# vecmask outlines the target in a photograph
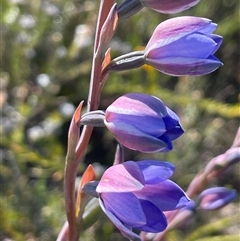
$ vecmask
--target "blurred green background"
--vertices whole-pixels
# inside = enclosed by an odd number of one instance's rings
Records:
[[[80,101],[87,99],[95,29],[99,1],[43,0],[3,0],[1,4],[1,89],[0,93],[1,109],[1,146],[0,179],[1,183],[0,196],[0,240],[8,239],[19,241],[48,241],[55,240],[66,218],[64,209],[63,188],[63,176],[69,123],[74,110]],[[154,158],[173,162],[177,166],[173,179],[186,190],[192,178],[215,156],[224,153],[231,145],[239,125],[239,34],[240,30],[239,17],[239,1],[231,1],[227,0],[215,1],[202,0],[196,7],[176,15],[164,15],[145,9],[129,19],[120,22],[115,35],[111,43],[112,57],[144,48],[156,26],[162,21],[174,16],[193,15],[211,19],[218,24],[216,34],[224,36],[224,42],[216,55],[225,65],[214,73],[200,77],[184,77],[180,78],[167,76],[149,67],[118,73],[111,73],[102,94],[100,109],[104,109],[119,96],[128,92],[143,92],[156,95],[179,114],[183,126],[187,133],[174,143],[174,150],[166,154],[145,155],[131,151],[126,152],[126,159],[139,160],[145,158]],[[236,200],[221,210],[212,212],[198,212],[192,220],[180,229],[169,233],[167,241],[184,240],[195,232],[194,240],[211,240],[214,236],[239,234],[239,219],[231,218],[233,214],[239,213],[239,195]],[[84,161],[79,169],[79,178],[89,163],[93,163],[99,176],[107,166],[112,165],[116,143],[110,132],[103,128],[95,128]],[[108,241],[125,240],[103,214],[100,220],[82,235],[82,241]],[[239,164],[225,172],[207,186],[225,186],[239,190],[240,169]]]

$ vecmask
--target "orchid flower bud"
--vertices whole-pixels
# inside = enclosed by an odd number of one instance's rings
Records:
[[[141,10],[143,7],[147,7],[158,12],[168,14],[172,14],[180,12],[188,9],[194,6],[201,1],[199,0],[125,0],[118,8],[118,13],[119,17],[123,18],[127,18]]]
[[[224,153],[212,159],[206,166],[204,170],[205,175],[210,175],[211,177],[216,176],[218,176],[223,172],[232,166],[240,162],[240,147],[233,147],[235,148],[231,148]]]
[[[194,6],[201,1],[199,0],[158,0],[141,0],[142,4],[147,7],[152,9],[158,12],[168,14],[172,14],[180,12],[188,9]]]
[[[224,64],[213,55],[219,48],[222,42],[222,37],[211,33],[216,29],[217,25],[208,19],[196,17],[184,16],[186,17],[178,17],[167,20],[159,24],[155,30],[144,51],[138,51],[126,54],[113,59],[108,67],[108,70],[117,71],[121,71],[136,68],[146,64],[151,66],[161,72],[171,76],[178,76],[189,75],[196,76],[208,74],[212,72]]]
[[[214,188],[210,188],[206,190],[205,190],[199,195],[198,199],[199,205],[202,209],[209,210],[215,210],[227,205],[228,204],[236,197],[236,191],[222,187],[216,187]]]
[[[167,221],[163,212],[182,208],[186,206],[190,201],[183,190],[176,184],[168,179],[174,173],[174,165],[168,162],[153,160],[145,160],[137,162],[129,161],[125,162],[122,164],[112,166],[106,170],[96,188],[96,192],[98,193],[100,206],[105,213],[124,236],[131,240],[141,241],[141,239],[137,234],[132,231],[132,228],[147,232],[156,233],[163,231],[167,226]],[[85,192],[92,191],[92,184],[94,189],[96,185],[95,183],[88,183],[84,188]]]
[[[217,25],[208,19],[196,17],[184,16],[186,17],[179,17],[170,19],[159,24],[153,33],[153,34],[145,49],[145,63],[154,67],[159,71],[173,76],[192,75],[204,75],[212,72],[223,65],[213,54],[217,51],[222,41],[222,37],[211,33],[216,29]]]
[[[176,139],[183,134],[184,131],[180,125],[178,116],[170,109],[164,105],[162,101],[156,97],[150,95],[138,93],[130,93],[120,97],[115,101],[106,109],[104,121],[106,126],[113,134],[119,143],[128,148],[134,150],[136,150],[147,153],[156,152],[164,152],[172,149],[172,141]]]

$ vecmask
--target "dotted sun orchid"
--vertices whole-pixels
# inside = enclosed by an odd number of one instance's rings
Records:
[[[144,160],[139,162],[129,161],[111,167],[106,170],[97,186],[93,183],[89,183],[84,187],[84,191],[95,189],[99,198],[100,205],[105,213],[124,236],[131,240],[140,241],[141,239],[137,234],[132,231],[132,228],[148,232],[155,233],[163,231],[167,226],[167,221],[163,211],[167,211],[179,209],[186,206],[190,201],[182,189],[175,183],[168,179],[174,172],[174,165],[170,163],[156,160]]]
[[[138,93],[130,93],[120,97],[115,101],[106,109],[104,122],[108,129],[112,132],[119,143],[130,149],[148,153],[155,152],[162,152],[172,150],[172,141],[181,136],[184,132],[179,122],[179,118],[174,112],[164,105],[162,101],[156,97],[150,95]]]
[[[211,20],[197,17],[187,17],[179,17],[168,20],[158,25],[153,34],[145,49],[144,55],[145,57],[146,63],[154,67],[158,70],[164,73],[177,76],[186,75],[203,75],[212,72],[223,64],[215,57],[213,55],[217,50],[221,44],[222,40],[222,37],[211,33],[216,29],[217,25],[211,22]]]

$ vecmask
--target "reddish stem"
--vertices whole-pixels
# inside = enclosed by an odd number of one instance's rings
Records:
[[[78,167],[83,157],[88,144],[92,133],[93,127],[87,127],[85,126],[81,134],[80,139],[76,148],[74,161],[67,161],[65,169],[64,185],[64,189],[66,208],[67,217],[69,225],[69,241],[76,241],[79,239],[80,231],[77,227],[76,220],[77,220],[76,213],[76,209],[75,184],[75,180],[77,176]],[[105,56],[96,56],[96,51],[98,44],[100,31],[103,24],[113,4],[113,0],[102,0],[101,3],[99,12],[95,38],[93,60],[92,69],[90,83],[88,99],[88,103],[87,111],[95,110],[98,108],[100,96],[100,90],[101,76],[103,57]]]
[[[76,226],[75,204],[75,179],[77,175],[77,168],[78,166],[76,162],[68,162],[66,166],[65,173],[64,186],[65,202],[67,217],[69,225],[69,241],[77,241],[79,237],[79,235]]]

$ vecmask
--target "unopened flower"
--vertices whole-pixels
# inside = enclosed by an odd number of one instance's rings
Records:
[[[188,9],[194,6],[201,1],[199,0],[159,0],[141,0],[141,1],[143,5],[152,9],[158,12],[169,14],[177,13]]]
[[[208,19],[196,17],[188,17],[179,17],[170,19],[159,24],[153,34],[144,51],[145,62],[160,71],[167,74],[175,76],[188,75],[204,75],[212,72],[223,64],[213,55],[217,50],[221,44],[222,40],[222,37],[211,33],[216,29],[217,25]]]
[[[209,210],[215,210],[220,208],[230,203],[236,196],[236,191],[231,189],[229,189],[222,187],[217,187],[213,188],[210,188],[204,191],[199,195],[198,199],[199,205],[202,209]]]
[[[121,232],[123,235],[131,240],[141,240],[139,236],[132,231],[132,227],[142,231],[155,233],[163,231],[167,226],[167,220],[162,211],[168,211],[183,208],[189,203],[189,199],[181,188],[176,184],[168,179],[172,174],[174,170],[174,165],[167,162],[152,160],[145,160],[137,162],[128,161],[121,164],[115,165],[106,170],[101,179],[96,189],[99,196],[99,201],[102,208],[105,213]]]
[[[179,118],[174,112],[164,105],[162,101],[156,97],[150,95],[138,93],[130,93],[120,97],[109,106],[106,110],[104,122],[108,129],[112,132],[119,143],[130,149],[148,153],[153,152],[168,151],[172,149],[172,141],[181,136],[184,132],[179,122]]]
[[[223,154],[220,155],[212,159],[205,168],[203,172],[207,175],[211,175],[211,177],[215,176],[219,176],[219,175],[230,167],[240,162],[240,147],[232,147]]]
[[[188,9],[196,5],[201,0],[126,0],[119,6],[118,10],[118,13],[120,17],[126,18],[136,13],[142,9],[143,7],[147,7],[158,12],[167,14],[171,14],[180,12]]]
[[[211,33],[216,29],[217,25],[208,19],[196,17],[186,16],[184,17],[178,17],[167,20],[159,24],[155,30],[144,51],[138,51],[129,53],[118,57],[112,60],[108,67],[106,69],[109,71],[119,71],[131,69],[139,67],[145,64],[152,66],[159,71],[172,76],[193,75],[193,76],[204,75],[212,72],[224,64],[213,55],[218,49],[222,42],[222,37]]]

